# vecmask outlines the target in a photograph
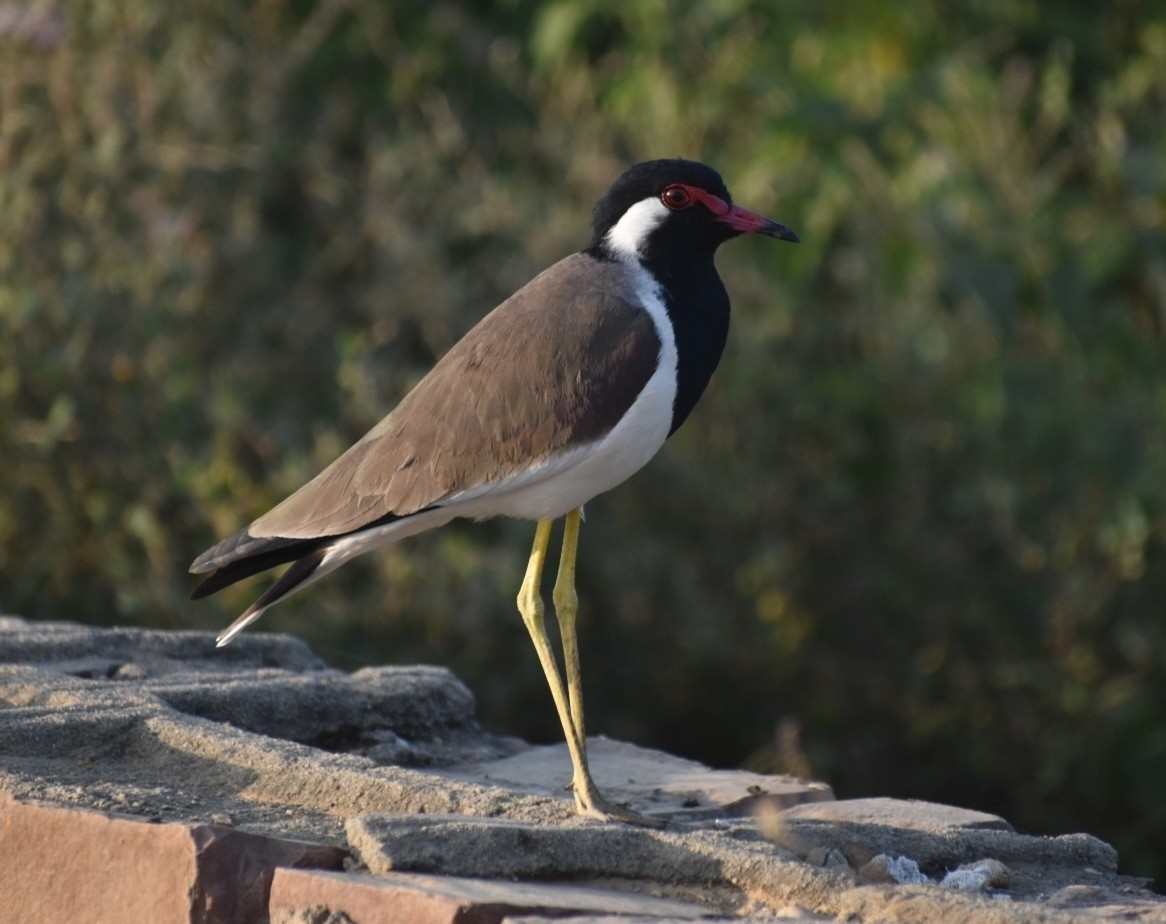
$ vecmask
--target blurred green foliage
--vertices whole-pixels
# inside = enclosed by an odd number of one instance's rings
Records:
[[[477,318],[540,269],[586,242],[590,205],[630,161],[684,155],[718,166],[738,200],[797,228],[804,243],[734,242],[719,259],[735,305],[735,326],[723,366],[695,416],[644,474],[591,505],[581,553],[582,643],[591,729],[726,765],[809,768],[843,794],[927,797],[1000,812],[1032,832],[1092,831],[1118,845],[1125,868],[1166,877],[1166,669],[1166,8],[1149,0],[851,4],[802,0],[397,2],[279,0],[7,4],[0,22],[0,602],[27,617],[219,628],[258,592],[256,581],[198,606],[187,603],[189,560],[299,486],[380,417]],[[475,688],[488,727],[547,741],[558,738],[553,711],[513,603],[531,532],[528,524],[455,525],[358,562],[267,616],[265,628],[298,632],[339,665],[420,659],[449,664]]]

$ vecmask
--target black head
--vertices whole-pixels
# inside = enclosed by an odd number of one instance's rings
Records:
[[[790,241],[798,241],[796,234],[784,226],[733,204],[730,194],[719,173],[704,164],[680,159],[646,161],[633,166],[620,177],[596,205],[594,220],[594,236],[587,252],[610,259],[634,257],[647,263],[665,257],[672,260],[710,259],[720,244],[743,233],[759,233]]]

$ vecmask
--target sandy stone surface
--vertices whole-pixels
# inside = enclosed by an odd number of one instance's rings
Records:
[[[763,811],[781,810],[805,803],[834,800],[833,792],[827,784],[790,777],[768,776],[742,771],[723,770],[712,773],[701,763],[597,736],[589,741],[589,764],[606,797],[632,805],[641,813],[664,815],[678,822],[698,822],[706,818],[749,817]],[[452,779],[488,781],[516,792],[543,793],[553,788],[557,780],[571,779],[572,768],[568,752],[563,745],[530,748],[512,756],[437,771]]]
[[[210,634],[98,628],[0,617],[0,921],[263,921],[362,924],[378,921],[536,921],[794,920],[1040,922],[1123,920],[1166,922],[1166,901],[1125,876],[1113,848],[1086,834],[1044,839],[1016,832],[1004,819],[948,806],[888,799],[836,800],[824,784],[706,768],[690,761],[600,738],[589,741],[597,780],[615,798],[668,821],[660,831],[580,820],[563,788],[571,773],[564,746],[539,748],[488,734],[475,723],[472,693],[448,671],[432,667],[374,668],[349,674],[331,669],[294,637],[254,633],[219,651]]]
[[[464,924],[471,908],[475,920],[499,920],[534,914],[552,914],[560,918],[590,912],[621,917],[639,915],[651,920],[691,921],[705,917],[704,909],[689,903],[594,886],[567,884],[556,885],[408,874],[354,877],[330,872],[277,869],[271,892],[272,914],[295,910],[309,902],[344,906],[346,914],[363,924],[395,924],[404,920],[417,924]]]

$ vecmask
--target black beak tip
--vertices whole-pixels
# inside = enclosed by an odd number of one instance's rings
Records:
[[[762,233],[777,239],[793,243],[799,243],[801,238],[791,229],[778,223],[774,222],[769,226],[761,230]]]

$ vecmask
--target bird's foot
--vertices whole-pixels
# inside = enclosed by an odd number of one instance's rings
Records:
[[[652,828],[664,828],[667,823],[666,819],[642,814],[615,804],[601,795],[593,785],[583,788],[573,785],[577,812],[581,816],[607,822],[619,822]]]

